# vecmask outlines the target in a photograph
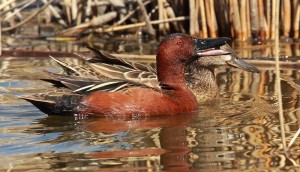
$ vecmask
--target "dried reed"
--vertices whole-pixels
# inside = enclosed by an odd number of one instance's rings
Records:
[[[42,8],[35,10],[40,13],[47,8],[50,12],[56,23],[62,26],[62,34],[71,31],[77,34],[87,32],[95,32],[88,28],[95,28],[99,33],[99,30],[110,30],[110,32],[119,31],[121,29],[105,29],[107,28],[118,27],[126,29],[132,28],[134,24],[142,20],[146,21],[146,25],[137,24],[145,28],[145,31],[151,34],[157,33],[166,34],[170,32],[183,32],[188,29],[190,34],[202,37],[229,36],[235,39],[242,40],[247,40],[252,37],[260,41],[269,40],[267,39],[275,40],[275,17],[278,11],[281,17],[280,24],[281,32],[279,32],[280,36],[299,39],[300,7],[299,0],[293,0],[281,1],[280,10],[276,10],[275,5],[278,0],[192,0],[186,1],[180,0],[172,1],[160,0],[156,1],[142,0],[132,1],[118,0],[89,0],[85,1],[73,0],[56,1],[50,0],[41,0],[44,4]],[[26,7],[37,2],[37,0],[20,1],[10,0],[0,0],[0,9],[2,20],[5,24],[2,28],[2,32],[10,31],[21,26],[25,23],[33,19],[38,13],[29,16],[24,19],[23,12]],[[179,16],[189,16],[190,19],[189,24],[184,26],[182,20],[169,20]],[[151,21],[172,21],[171,23],[167,22],[160,22],[156,31],[150,23],[154,23]],[[109,14],[113,14],[110,19],[103,22],[96,19]],[[138,10],[141,15],[137,14]],[[19,24],[16,20],[20,20]],[[45,20],[50,22],[50,19]]]

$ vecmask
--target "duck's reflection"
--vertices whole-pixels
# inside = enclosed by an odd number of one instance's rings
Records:
[[[248,105],[248,113],[242,113],[239,109],[235,115],[227,116],[216,108],[215,111],[219,111],[219,114],[203,109],[197,114],[187,114],[176,116],[135,119],[86,118],[78,116],[71,121],[72,117],[50,116],[38,122],[43,125],[43,132],[63,132],[59,138],[51,140],[55,145],[61,142],[71,142],[75,140],[83,140],[87,149],[81,158],[87,161],[95,161],[103,163],[101,166],[107,166],[104,161],[111,166],[130,169],[162,169],[166,171],[190,171],[202,169],[210,171],[225,169],[245,169],[260,168],[281,167],[288,162],[281,151],[280,144],[280,136],[276,130],[278,122],[276,114],[268,112],[259,111]],[[62,120],[67,121],[63,123]]]

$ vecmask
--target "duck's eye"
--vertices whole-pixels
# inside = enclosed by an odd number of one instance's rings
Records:
[[[179,39],[177,42],[178,45],[180,45],[184,42],[183,41]]]

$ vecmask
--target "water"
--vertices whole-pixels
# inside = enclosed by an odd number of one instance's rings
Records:
[[[300,162],[299,153],[299,138],[289,152],[283,152],[278,113],[277,97],[275,93],[275,75],[273,69],[260,67],[262,73],[254,74],[223,66],[216,69],[216,78],[221,91],[221,96],[217,100],[202,104],[197,114],[188,114],[172,117],[143,118],[136,120],[108,119],[77,116],[47,116],[25,101],[18,99],[18,96],[46,91],[51,85],[39,80],[43,75],[41,71],[46,70],[61,72],[60,68],[49,58],[19,58],[9,57],[0,59],[1,68],[0,81],[0,171],[23,171],[27,170],[38,171],[64,170],[68,171],[83,170],[92,171],[96,170],[137,171],[186,171],[247,170],[296,170],[294,166]],[[299,91],[283,80],[282,85],[284,108],[286,136],[288,142],[300,126]],[[287,69],[281,72],[296,79],[300,78],[299,70]],[[73,58],[63,58],[63,60],[79,64],[83,62]]]

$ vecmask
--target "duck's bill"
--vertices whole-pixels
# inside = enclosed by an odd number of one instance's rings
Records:
[[[228,44],[225,44],[219,47],[220,48],[217,47],[205,50],[199,51],[197,51],[197,56],[201,58],[198,58],[198,61],[200,61],[201,65],[205,66],[218,65],[223,65],[228,64],[228,65],[242,69],[246,71],[257,73],[260,71],[254,66],[248,63],[241,59],[236,55]]]
[[[228,50],[218,49],[206,49],[208,50],[197,51],[197,55],[200,57],[209,56],[217,56],[226,55],[230,55],[232,52]]]
[[[232,55],[231,53],[231,58],[227,61],[228,62],[226,63],[230,65],[244,70],[247,71],[255,73],[259,73],[259,70],[254,66],[250,64],[239,58],[233,53]]]
[[[218,38],[214,38],[200,39],[194,38],[194,40],[196,44],[196,51],[205,51],[209,49],[214,49],[226,44],[227,44],[231,42],[231,39],[226,37],[220,37]]]

